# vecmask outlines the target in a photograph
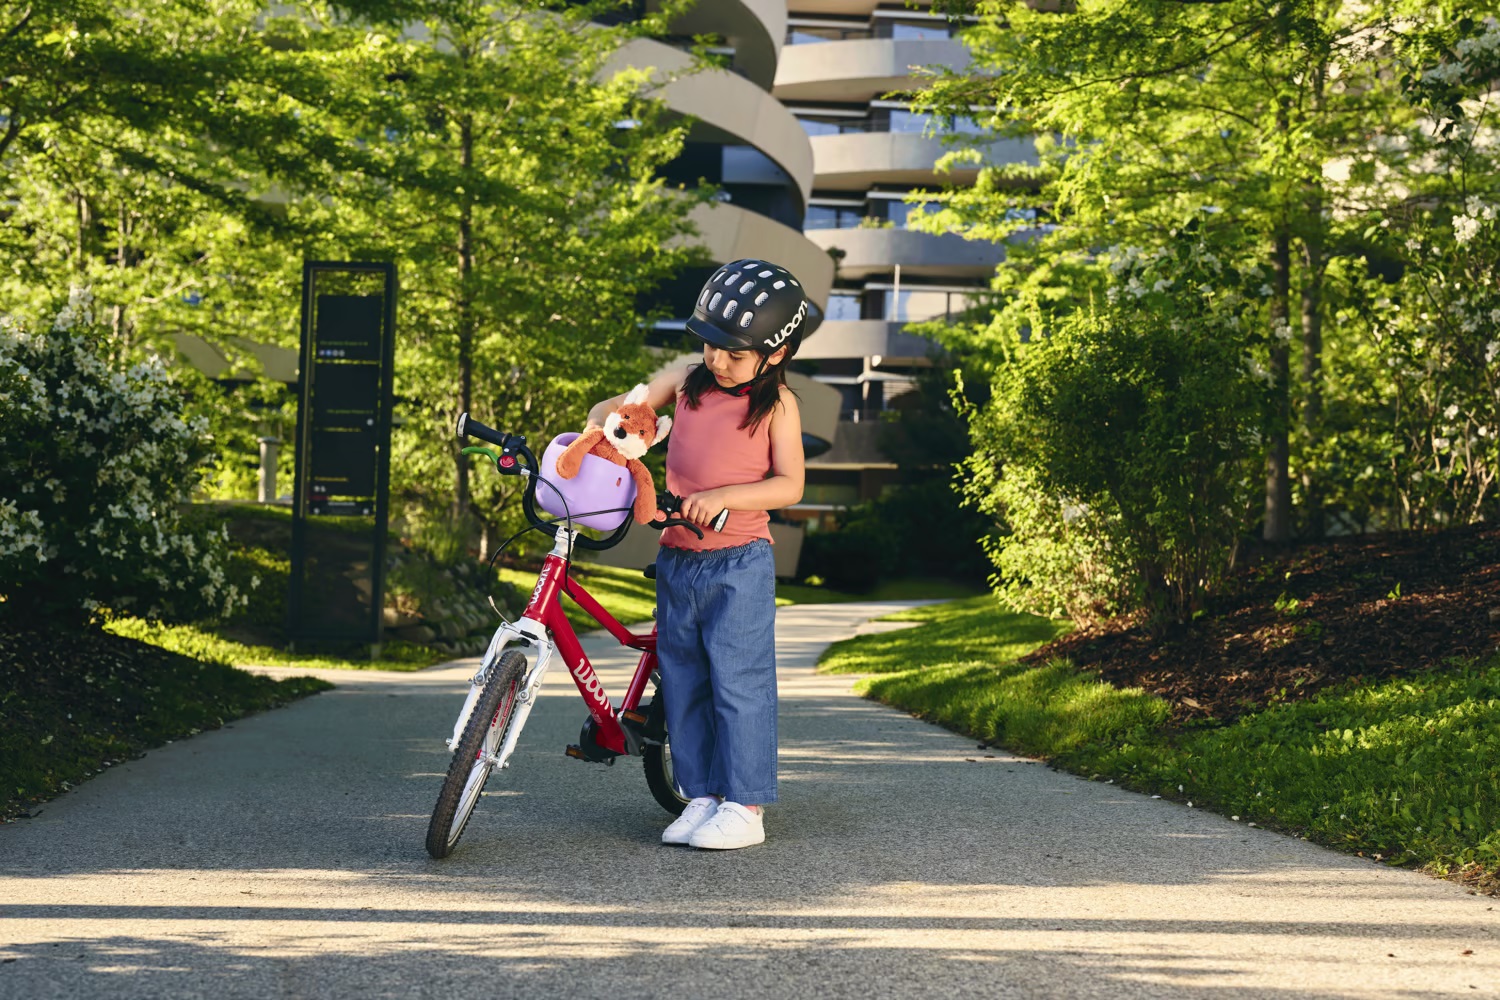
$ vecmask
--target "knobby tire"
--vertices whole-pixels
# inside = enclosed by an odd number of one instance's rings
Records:
[[[479,758],[482,751],[492,755],[498,752],[510,727],[525,674],[526,660],[519,651],[505,652],[493,668],[456,747],[430,822],[426,840],[427,849],[432,858],[443,859],[453,851],[476,805],[494,765]]]

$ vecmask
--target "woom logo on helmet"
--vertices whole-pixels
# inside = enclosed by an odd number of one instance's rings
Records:
[[[808,301],[804,298],[801,302],[797,311],[793,318],[781,328],[777,335],[767,340],[766,344],[767,350],[773,350],[779,347],[791,334],[804,319],[807,311]]]

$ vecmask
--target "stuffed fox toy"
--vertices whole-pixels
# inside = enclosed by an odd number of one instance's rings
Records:
[[[671,417],[658,417],[646,401],[648,389],[645,385],[638,385],[626,395],[622,404],[606,417],[603,428],[591,427],[569,444],[556,462],[557,474],[566,479],[576,478],[585,455],[599,456],[627,469],[637,485],[632,514],[637,523],[646,524],[655,519],[657,510],[655,485],[650,473],[640,460],[651,447],[667,437],[671,426]]]

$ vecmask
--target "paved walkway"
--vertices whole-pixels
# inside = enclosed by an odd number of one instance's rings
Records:
[[[421,846],[470,662],[413,674],[333,672],[338,689],[173,745],[113,769],[45,807],[39,817],[0,828],[0,999],[38,998],[603,997],[1187,997],[1244,998],[1494,996],[1500,986],[1500,904],[1447,883],[1380,866],[999,753],[850,694],[850,678],[813,675],[816,652],[889,605],[798,606],[781,611],[783,792],[762,847],[724,854],[663,847],[656,840],[668,817],[651,800],[637,761],[606,768],[562,757],[584,714],[565,672],[554,670],[511,770],[497,777],[453,857],[435,863]],[[619,692],[629,659],[599,655],[609,690]]]

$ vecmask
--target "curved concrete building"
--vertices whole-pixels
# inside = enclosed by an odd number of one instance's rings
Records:
[[[816,369],[811,377],[841,393],[841,417],[833,449],[808,461],[808,489],[798,517],[826,525],[842,507],[875,497],[898,479],[896,467],[877,448],[881,412],[902,406],[918,371],[939,356],[934,344],[905,332],[906,323],[950,317],[973,305],[1004,258],[1004,246],[918,232],[908,227],[909,193],[971,183],[981,166],[1036,165],[1036,150],[1030,140],[995,139],[982,146],[982,162],[939,173],[937,163],[953,147],[944,137],[981,131],[974,121],[962,117],[931,121],[911,111],[911,95],[926,84],[920,68],[938,66],[962,71],[970,60],[951,20],[922,6],[874,0],[789,0],[786,33],[772,93],[795,116],[810,138],[814,175],[804,226],[805,235],[837,261],[823,325],[798,355]]]
[[[815,178],[812,142],[801,122],[772,92],[787,34],[786,0],[719,0],[697,4],[671,25],[668,38],[635,40],[621,49],[609,66],[653,69],[662,86],[658,94],[668,107],[693,122],[682,155],[664,171],[667,179],[693,185],[705,180],[718,188],[720,204],[696,210],[692,218],[713,265],[738,257],[760,257],[788,266],[808,290],[813,303],[813,330],[823,317],[834,274],[834,260],[823,246],[805,236],[803,230]],[[699,287],[713,267],[707,266],[682,275],[668,294],[676,320],[660,324],[656,341],[672,347],[672,332],[686,320]],[[712,41],[707,50],[718,67],[695,70],[690,44],[707,36]]]
[[[742,257],[757,257],[783,264],[797,276],[815,306],[810,317],[813,332],[804,343],[814,345],[835,280],[835,262],[827,247],[803,232],[816,183],[813,143],[801,120],[772,92],[788,38],[786,0],[714,0],[697,4],[671,26],[669,38],[633,41],[618,53],[611,67],[652,68],[661,84],[660,97],[670,109],[693,122],[682,155],[663,172],[667,180],[695,186],[703,179],[719,189],[719,203],[697,207],[691,216],[710,262],[680,275],[666,294],[675,319],[660,323],[649,339],[663,349],[689,348],[691,339],[682,332],[702,283],[718,263]],[[798,374],[792,379],[801,401],[805,445],[810,456],[833,450],[844,398],[839,389]],[[804,527],[773,517],[777,576],[795,576]],[[655,556],[655,538],[642,531],[634,546],[620,546],[600,554],[602,561],[616,565],[643,565]],[[694,38],[712,38],[708,52],[718,60],[718,68],[694,71],[688,48]]]

